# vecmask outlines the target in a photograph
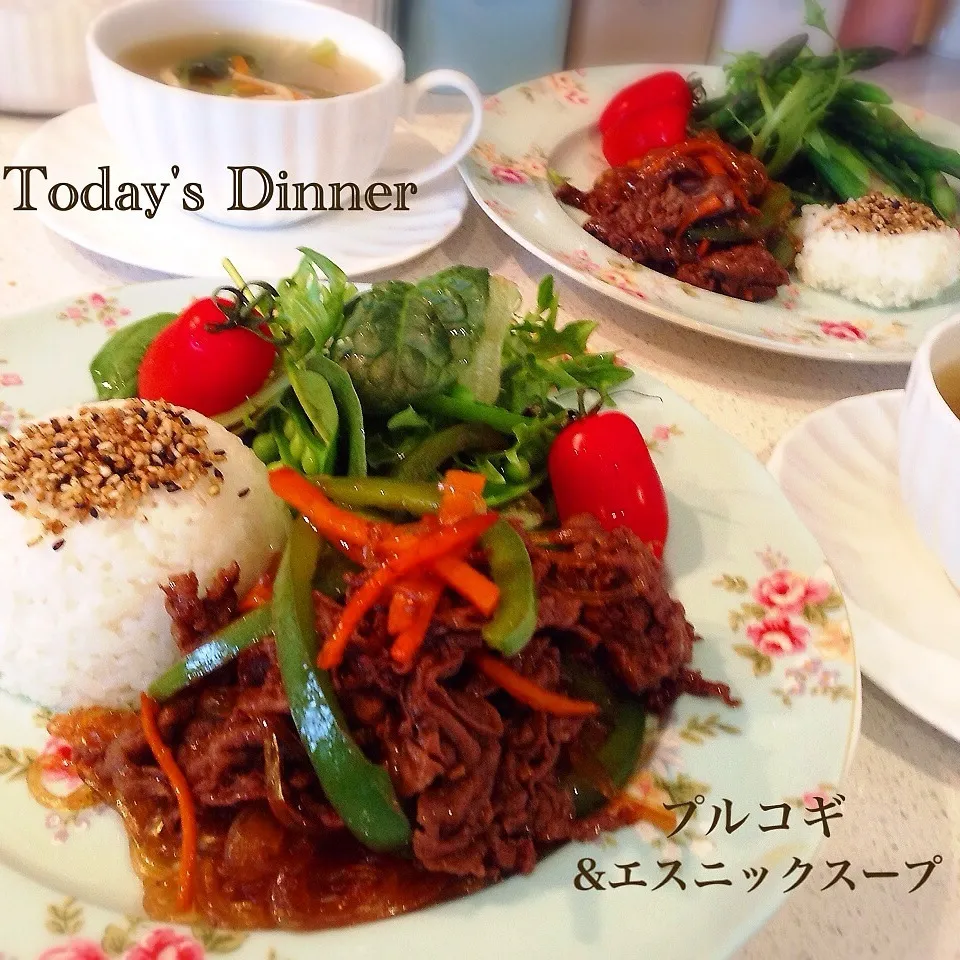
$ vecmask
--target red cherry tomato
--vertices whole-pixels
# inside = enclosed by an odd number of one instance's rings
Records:
[[[599,118],[598,126],[601,133],[605,133],[627,116],[639,110],[650,109],[669,104],[684,107],[688,113],[692,108],[692,92],[685,78],[679,73],[672,71],[664,71],[641,79],[627,86],[612,97]]]
[[[669,526],[667,503],[664,489],[639,428],[626,414],[614,411],[591,414],[576,420],[562,430],[552,445],[548,459],[548,470],[561,522],[579,514],[590,514],[607,530],[625,525],[647,543],[658,558],[662,557]]]
[[[214,300],[207,298],[192,303],[172,324],[162,331],[148,347],[138,372],[138,395],[144,399],[163,400],[211,416],[227,412],[251,397],[262,387],[276,359],[276,348],[246,328],[235,328],[218,331],[209,329],[225,325],[225,317]]]
[[[672,146],[686,139],[689,110],[682,106],[670,104],[628,115],[607,131],[602,140],[602,149],[607,162],[614,167],[625,165],[644,156],[654,148]]]

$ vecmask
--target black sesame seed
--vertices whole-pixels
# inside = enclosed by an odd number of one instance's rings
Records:
[[[181,488],[176,482],[170,481],[165,484],[165,488],[168,492],[173,493],[178,492]]]
[[[218,468],[214,468],[213,473],[217,480],[223,481],[224,477],[222,472]]]
[[[226,451],[222,449],[218,449],[213,451],[213,454],[217,456],[224,456]]]
[[[5,493],[3,497],[9,501],[13,501],[15,498],[13,494],[9,493]]]
[[[99,510],[95,507],[91,507],[89,510],[89,514],[91,518],[95,519],[99,519]]]
[[[59,550],[64,546],[65,541],[62,537],[53,543],[52,548],[55,552]]]
[[[247,496],[250,492],[250,488],[248,486],[237,493],[238,498],[243,498]]]

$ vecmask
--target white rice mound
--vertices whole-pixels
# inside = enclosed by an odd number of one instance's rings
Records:
[[[858,230],[836,213],[838,208],[807,204],[802,210],[801,229],[803,248],[796,261],[798,273],[804,283],[818,290],[837,293],[842,297],[882,309],[907,307],[933,298],[960,280],[960,232],[948,225],[896,233]]]
[[[225,458],[217,465],[224,476],[219,494],[211,497],[209,482],[172,493],[161,487],[144,495],[132,517],[106,516],[70,524],[62,533],[62,547],[51,549],[57,537],[43,531],[40,521],[12,509],[9,500],[0,498],[0,688],[56,711],[91,705],[120,706],[132,704],[157,676],[179,658],[160,586],[173,574],[196,572],[202,596],[218,571],[236,561],[241,568],[240,591],[247,589],[265,569],[273,553],[282,549],[289,523],[286,508],[270,489],[266,469],[250,449],[220,425],[192,411],[184,411],[193,424],[206,426],[209,449],[224,450]]]

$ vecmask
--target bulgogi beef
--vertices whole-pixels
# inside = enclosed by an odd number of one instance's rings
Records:
[[[507,874],[532,870],[541,852],[570,839],[586,839],[636,818],[629,804],[613,803],[578,818],[568,780],[574,755],[604,741],[606,729],[598,719],[549,715],[514,701],[474,666],[470,655],[484,646],[476,614],[447,598],[439,609],[422,650],[409,666],[398,664],[389,654],[384,608],[371,614],[331,676],[354,737],[372,760],[385,766],[414,827],[412,859],[373,853],[356,843],[326,799],[293,724],[271,639],[244,651],[234,663],[176,696],[160,709],[159,726],[189,784],[198,812],[201,834],[195,908],[208,922],[243,927],[323,928],[392,915],[477,889]],[[606,533],[592,519],[578,518],[559,531],[526,535],[540,598],[536,635],[510,665],[545,689],[564,691],[569,664],[599,665],[611,686],[648,696],[663,710],[686,689],[730,698],[726,688],[709,687],[688,667],[695,636],[681,605],[667,594],[661,566],[646,546],[626,528]],[[174,916],[175,882],[168,866],[176,854],[179,833],[177,803],[146,742],[136,712],[94,709],[55,717],[50,731],[71,743],[76,770],[123,814],[144,879],[146,910],[157,919]],[[193,575],[177,576],[166,588],[168,610],[185,653],[235,613],[237,569],[224,571],[211,593],[200,599]],[[343,609],[335,600],[316,594],[318,629],[329,632]]]
[[[789,281],[789,275],[760,239],[717,245],[686,233],[694,223],[732,221],[745,222],[755,211],[769,183],[762,166],[756,160],[729,147],[715,147],[724,162],[709,153],[662,151],[634,166],[611,168],[602,173],[587,193],[565,182],[556,192],[557,199],[590,215],[583,228],[598,240],[630,259],[693,285],[741,299],[760,302],[776,296],[777,287]]]

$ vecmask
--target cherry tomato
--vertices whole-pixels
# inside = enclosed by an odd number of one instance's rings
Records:
[[[639,110],[649,109],[669,104],[681,106],[689,113],[693,103],[692,93],[686,79],[679,73],[672,71],[665,71],[645,77],[625,87],[612,97],[599,118],[598,126],[601,133],[605,133],[627,116]]]
[[[664,489],[640,430],[631,418],[617,410],[590,414],[576,420],[563,429],[553,443],[548,458],[548,470],[561,523],[578,514],[589,514],[596,518],[606,530],[625,525],[647,543],[658,558],[662,557],[669,526],[667,503]]]
[[[234,328],[219,331],[208,329],[223,326],[226,321],[216,302],[207,298],[194,302],[169,326],[159,334],[147,349],[138,372],[138,395],[144,399],[163,400],[211,416],[227,412],[251,397],[262,387],[276,359],[276,348],[246,328]]]
[[[672,146],[686,139],[689,110],[681,105],[669,104],[627,115],[614,126],[608,129],[602,140],[602,149],[607,162],[614,167],[625,165],[644,156],[654,148]]]

